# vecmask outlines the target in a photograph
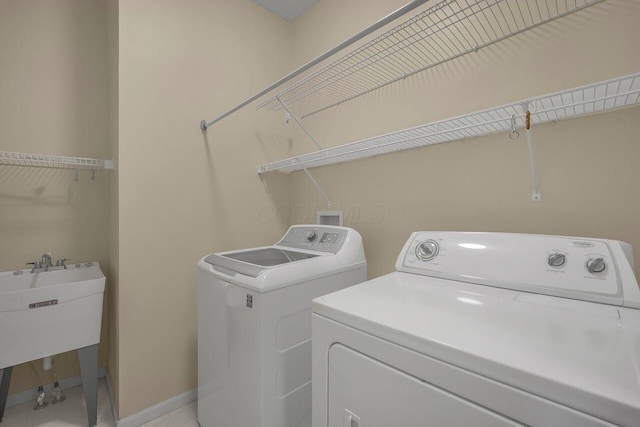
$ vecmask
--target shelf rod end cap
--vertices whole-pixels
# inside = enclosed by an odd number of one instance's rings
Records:
[[[540,202],[541,200],[541,196],[540,191],[536,190],[534,190],[532,196],[532,201],[536,202]]]

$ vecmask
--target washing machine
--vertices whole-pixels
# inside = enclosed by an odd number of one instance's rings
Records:
[[[198,263],[198,421],[202,427],[302,427],[311,425],[311,299],[353,285],[366,280],[366,262],[361,235],[352,228],[314,225],[297,225],[291,227],[280,241],[271,246],[213,254],[204,257]]]
[[[640,426],[640,293],[634,273],[631,246],[617,241],[586,238],[493,233],[417,232],[412,234],[398,257],[395,272],[313,300],[313,427],[466,426]]]

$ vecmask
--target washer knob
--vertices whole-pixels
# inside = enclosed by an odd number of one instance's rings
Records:
[[[316,231],[312,231],[307,237],[307,239],[310,243],[311,242],[316,239],[317,235]]]
[[[555,267],[559,267],[563,266],[566,262],[566,256],[563,254],[559,253],[555,253],[549,256],[547,261],[549,266]]]
[[[586,264],[586,267],[589,273],[593,274],[595,273],[599,273],[603,272],[606,268],[606,263],[605,263],[603,258],[601,257],[597,257],[599,258],[593,258],[588,260]]]
[[[439,247],[437,242],[430,240],[426,240],[426,241],[419,243],[416,248],[415,252],[417,257],[423,261],[427,261],[433,259],[437,255]]]

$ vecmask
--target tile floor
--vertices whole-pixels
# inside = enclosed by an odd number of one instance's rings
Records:
[[[46,407],[37,411],[33,411],[34,401],[12,407],[6,409],[1,427],[87,427],[86,408],[81,386],[64,390],[65,401],[55,405],[50,404]],[[194,402],[142,425],[146,427],[198,427],[196,416],[196,403]],[[112,411],[105,382],[100,379],[98,391],[98,420],[97,427],[115,427]],[[48,396],[49,402],[52,396]]]
[[[196,402],[192,402],[192,403],[177,409],[158,418],[142,425],[144,427],[199,427],[197,420]]]

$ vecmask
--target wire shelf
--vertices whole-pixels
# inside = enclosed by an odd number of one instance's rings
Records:
[[[303,118],[353,99],[417,73],[480,49],[530,29],[598,3],[604,0],[442,0],[433,6],[295,83],[283,89],[256,107],[278,111],[282,109],[280,101],[290,107],[294,106],[299,115]]]
[[[106,169],[113,169],[113,160],[108,160],[48,155],[0,151],[0,165],[39,167],[64,169],[87,170],[99,171]]]
[[[626,76],[538,97],[449,119],[439,121],[315,152],[260,166],[256,169],[260,174],[272,171],[291,172],[303,169],[362,159],[383,154],[447,142],[503,132],[512,132],[512,120],[517,128],[522,128],[525,124],[525,112],[529,108],[533,125],[577,117],[589,114],[598,113],[620,108],[640,105],[640,73]]]

